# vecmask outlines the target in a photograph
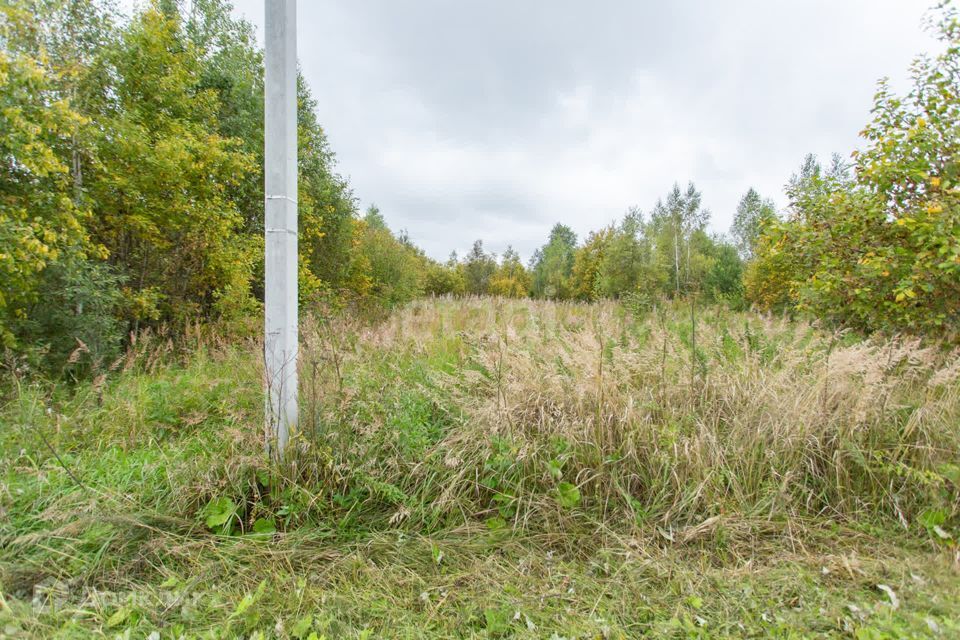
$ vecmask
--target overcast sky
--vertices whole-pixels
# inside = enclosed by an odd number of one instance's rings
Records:
[[[454,248],[462,255],[477,237],[498,254],[510,243],[527,259],[557,221],[570,225],[580,237],[620,217],[630,204],[647,211],[676,182],[695,181],[713,214],[712,229],[726,232],[741,194],[750,186],[784,206],[783,185],[809,151],[826,158],[834,151],[848,155],[858,144],[857,133],[867,124],[876,80],[886,75],[903,88],[912,57],[937,47],[921,25],[932,0],[568,0],[300,0],[299,5],[299,59],[318,103],[318,114],[340,163],[364,207],[375,202],[393,229],[403,229],[434,258],[444,259]],[[263,0],[235,0],[237,11],[259,28],[263,25]]]

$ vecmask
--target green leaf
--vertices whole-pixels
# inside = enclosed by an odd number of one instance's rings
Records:
[[[946,521],[947,515],[943,510],[931,509],[925,511],[918,516],[918,520],[926,529],[932,529],[935,527],[943,525]]]
[[[489,608],[484,610],[485,626],[488,634],[494,636],[504,635],[510,630],[511,622],[510,612],[505,609],[495,609]]]
[[[225,497],[221,497],[215,499],[208,503],[204,510],[206,517],[205,521],[208,528],[213,529],[224,525],[236,514],[237,506],[230,498]]]
[[[581,500],[581,495],[577,486],[568,482],[562,482],[557,485],[557,499],[560,505],[566,509],[571,509],[577,506]]]
[[[941,475],[955,485],[960,487],[960,466],[952,464],[946,464],[940,467],[939,471]]]
[[[255,597],[253,594],[247,593],[241,600],[237,605],[233,613],[233,616],[240,616],[244,614],[255,602]]]
[[[313,622],[312,616],[304,616],[297,621],[290,629],[290,633],[294,638],[301,639],[305,638],[310,633]]]
[[[276,526],[273,518],[259,518],[255,520],[252,528],[253,534],[264,535],[268,535],[276,532]]]
[[[160,588],[165,589],[172,589],[176,587],[181,583],[178,577],[174,575],[172,575],[160,585]]]
[[[557,459],[552,459],[547,464],[548,471],[552,477],[556,480],[560,480],[562,474],[563,462]]]
[[[122,624],[129,618],[131,611],[128,607],[122,607],[115,612],[114,612],[106,622],[107,628],[115,628]]]

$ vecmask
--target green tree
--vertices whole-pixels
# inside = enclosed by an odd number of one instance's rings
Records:
[[[492,276],[489,283],[489,294],[513,298],[521,298],[529,295],[531,284],[530,275],[522,263],[518,254],[513,248],[508,246],[501,258],[500,264]]]
[[[651,217],[651,233],[655,250],[654,265],[655,272],[661,277],[666,276],[666,293],[678,297],[684,292],[688,291],[694,282],[700,282],[702,269],[698,265],[703,262],[694,254],[692,241],[696,233],[702,233],[710,217],[710,212],[701,206],[702,196],[691,181],[683,192],[676,183],[666,198],[658,201],[653,210]]]
[[[197,0],[191,3],[184,27],[185,36],[200,50],[203,61],[200,88],[214,90],[219,96],[219,134],[240,141],[242,151],[255,160],[247,180],[229,186],[230,195],[242,215],[244,231],[253,236],[253,242],[259,246],[263,229],[263,54],[256,48],[253,28],[247,22],[232,17],[230,4],[224,0]],[[354,224],[353,219],[357,214],[357,204],[348,183],[335,172],[336,159],[316,115],[316,102],[301,75],[298,79],[298,190],[300,245],[303,281],[309,295],[318,290],[344,292],[357,282],[351,273]],[[262,298],[262,268],[254,271],[254,291]]]
[[[223,313],[246,311],[254,252],[252,242],[237,233],[243,222],[229,189],[245,178],[253,160],[239,150],[237,141],[222,137],[217,130],[218,99],[216,92],[199,87],[202,69],[200,51],[181,36],[179,17],[150,8],[135,16],[116,45],[104,53],[115,80],[105,112],[96,115],[102,132],[97,141],[97,161],[87,186],[96,209],[91,227],[93,236],[110,250],[110,261],[128,278],[127,304],[134,322],[164,318],[182,321],[213,310]]]
[[[744,264],[737,247],[721,238],[713,238],[709,250],[711,260],[709,269],[704,276],[703,289],[709,300],[728,303],[732,307],[738,308],[742,307],[744,299],[744,287],[743,280]]]
[[[369,280],[369,288],[365,287],[365,292],[384,306],[390,307],[406,303],[423,293],[423,273],[426,259],[402,233],[399,238],[391,232],[379,210],[375,205],[371,205],[362,221],[358,223],[359,252],[367,266],[364,270]]]
[[[547,244],[537,250],[531,260],[532,269],[532,288],[534,296],[555,299],[566,299],[572,297],[571,279],[577,244],[576,235],[570,228],[558,222],[552,229]]]
[[[617,298],[629,293],[637,291],[645,280],[648,289],[652,283],[649,272],[651,253],[651,247],[642,213],[638,208],[632,208],[617,227],[613,229],[602,260],[599,284],[599,291],[605,296]]]
[[[867,331],[878,330],[941,333],[960,329],[960,176],[960,26],[955,8],[945,3],[936,29],[946,49],[939,56],[918,58],[912,67],[913,87],[905,96],[897,96],[883,80],[874,99],[873,119],[862,132],[867,147],[854,155],[853,172],[836,156],[826,171],[809,156],[787,189],[792,203],[787,221],[772,226],[761,240],[762,250],[749,268],[745,279],[749,298],[764,301],[784,301],[828,320]]]
[[[752,256],[764,226],[770,224],[776,217],[776,209],[772,200],[763,198],[751,187],[739,202],[732,226],[731,232],[741,257],[748,261]]]
[[[61,91],[55,71],[43,65],[46,47],[35,39],[38,30],[37,17],[21,3],[0,6],[0,109],[0,306],[0,343],[12,348],[17,342],[17,335],[29,319],[31,305],[37,301],[46,270],[68,258],[81,262],[104,254],[103,248],[90,241],[85,226],[90,220],[89,211],[77,197],[69,165],[74,141],[88,121],[73,109]]]
[[[8,0],[0,5],[0,146],[5,168],[0,180],[0,343],[25,349],[31,343],[50,354],[80,339],[93,353],[95,345],[116,342],[116,316],[132,322],[134,330],[145,322],[179,322],[248,315],[263,292],[263,61],[251,25],[234,17],[228,0],[153,0],[126,19],[106,0]],[[301,300],[318,295],[371,297],[393,303],[416,294],[430,261],[403,236],[374,232],[357,214],[357,203],[346,181],[337,174],[334,154],[316,117],[316,104],[302,77],[298,85],[300,245]],[[49,317],[53,300],[73,311],[59,319]],[[385,258],[372,248],[383,245]]]
[[[484,251],[482,240],[477,239],[474,243],[470,251],[465,257],[463,263],[463,275],[466,293],[473,295],[485,295],[489,293],[490,282],[497,270],[498,266],[495,256]]]
[[[603,292],[601,288],[601,277],[605,256],[615,229],[611,226],[589,234],[583,245],[576,250],[570,280],[570,288],[572,297],[584,301],[593,301],[603,296]]]
[[[424,292],[429,295],[446,295],[463,296],[466,290],[463,265],[458,262],[456,252],[453,252],[448,261],[444,264],[432,261],[428,263],[424,279]]]

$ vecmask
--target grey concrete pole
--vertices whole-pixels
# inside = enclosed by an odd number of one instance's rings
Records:
[[[296,0],[266,0],[265,31],[265,343],[267,448],[278,459],[282,457],[291,433],[296,431],[298,418],[298,273],[297,131]]]

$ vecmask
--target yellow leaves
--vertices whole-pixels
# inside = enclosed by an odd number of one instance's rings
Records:
[[[935,215],[943,212],[943,206],[938,202],[932,202],[926,206],[926,211],[928,214]]]
[[[887,270],[885,270],[881,272],[881,275],[884,277],[888,277],[890,274],[891,273]]]
[[[110,252],[108,248],[102,244],[98,244],[93,246],[91,251],[91,255],[102,260],[106,260],[110,256]]]
[[[916,124],[918,128],[922,129],[926,127],[927,123],[926,119],[922,117],[919,117]]]
[[[896,302],[903,302],[908,299],[916,299],[916,294],[912,289],[908,288],[901,291],[897,293],[896,298]]]
[[[164,297],[155,287],[151,287],[135,291],[129,287],[124,287],[121,292],[125,299],[128,312],[133,319],[144,320],[157,320],[160,316],[160,311],[158,307]]]
[[[932,188],[939,188],[941,184],[941,180],[938,176],[934,176],[929,178],[929,182]]]

